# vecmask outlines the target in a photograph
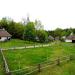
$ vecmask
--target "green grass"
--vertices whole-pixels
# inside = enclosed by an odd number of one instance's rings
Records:
[[[29,43],[29,41],[25,41],[18,39],[11,39],[11,40],[4,42],[0,42],[0,48],[7,48],[16,47],[27,46],[36,44],[36,45],[41,43],[35,43],[30,41]]]
[[[20,50],[16,50],[4,51],[4,55],[5,55],[8,61],[9,67],[12,71],[13,70],[19,69],[19,64],[20,64],[21,69],[22,68],[25,68],[39,63],[43,62],[47,60],[47,56],[49,59],[52,53],[51,48],[50,47],[46,47],[44,48],[36,48],[30,49]],[[19,62],[20,62],[21,63],[19,63]]]
[[[66,43],[62,42],[64,43],[58,42],[56,42],[56,43],[49,47],[47,47],[41,48],[43,47],[39,48],[34,48],[19,50],[15,50],[3,51],[4,54],[7,60],[9,67],[10,70],[15,70],[20,68],[23,69],[21,68],[26,68],[39,64],[37,63],[41,63],[44,62],[48,60],[48,61],[53,60],[59,57],[67,56],[72,54],[75,55],[75,44],[70,43]],[[75,71],[74,73],[75,67],[75,61],[70,61],[72,62],[68,62],[59,66],[56,66],[52,68],[48,68],[41,72],[42,73],[36,74],[39,75],[75,75]]]
[[[0,75],[5,75],[3,64],[1,53],[0,54]]]
[[[64,64],[62,64],[59,66],[50,67],[43,70],[41,70],[43,71],[35,75],[75,75],[75,61],[72,61]]]
[[[45,69],[41,72],[36,75],[75,75],[75,60],[73,61],[71,61],[63,64],[63,63],[59,66],[55,66],[50,68],[50,67]],[[58,43],[58,44],[51,46],[54,48],[53,52],[55,53],[52,54],[52,58],[55,59],[55,58],[64,56],[71,55],[71,54],[75,55],[75,44],[69,43]],[[53,46],[54,46],[55,47],[53,47]]]

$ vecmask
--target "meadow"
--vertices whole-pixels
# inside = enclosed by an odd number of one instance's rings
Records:
[[[4,70],[2,58],[1,53],[0,54],[0,75],[5,75],[5,71]]]
[[[31,67],[36,65],[40,63],[42,63],[46,61],[50,61],[56,59],[56,58],[70,55],[75,55],[75,44],[73,43],[58,42],[55,42],[54,44],[48,47],[33,48],[26,49],[20,50],[11,50],[3,51],[4,54],[6,59],[7,59],[8,65],[10,70],[12,71],[25,68],[31,68]],[[75,61],[70,61],[72,62],[68,62],[65,64],[61,64],[63,65],[52,67],[54,68],[50,68],[44,69],[46,70],[39,73],[33,75],[37,75],[61,75],[59,74],[64,75],[74,75],[75,74],[74,69],[75,71]]]
[[[3,42],[0,42],[0,48],[8,48],[21,47],[25,46],[38,45],[42,43],[39,43],[35,42],[35,43],[31,41],[26,41],[18,39],[11,39],[11,40]]]
[[[59,66],[49,67],[43,70],[41,70],[43,71],[35,75],[75,75],[75,61],[72,61],[67,63],[62,64]]]

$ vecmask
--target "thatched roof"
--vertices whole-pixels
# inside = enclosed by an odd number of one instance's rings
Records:
[[[50,34],[48,38],[49,39],[54,40],[54,36],[53,38]]]
[[[4,29],[0,29],[0,37],[11,37],[13,35],[11,35]]]
[[[71,40],[75,40],[75,36],[73,35],[68,36],[66,39]]]

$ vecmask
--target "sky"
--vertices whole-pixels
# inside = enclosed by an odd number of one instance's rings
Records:
[[[31,21],[35,21],[35,19],[41,20],[42,24],[43,26],[44,24],[44,29],[49,30],[53,30],[57,28],[63,28],[61,29],[67,28],[71,28],[69,27],[74,28],[75,28],[75,0],[0,0],[0,19],[3,17],[9,17],[15,20],[16,22],[21,21],[22,21],[22,19],[27,17],[28,14],[29,16]]]

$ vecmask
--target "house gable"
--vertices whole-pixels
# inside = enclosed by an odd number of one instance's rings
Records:
[[[12,35],[10,35],[5,29],[0,29],[0,41],[5,41],[9,39],[9,37],[10,39]]]

